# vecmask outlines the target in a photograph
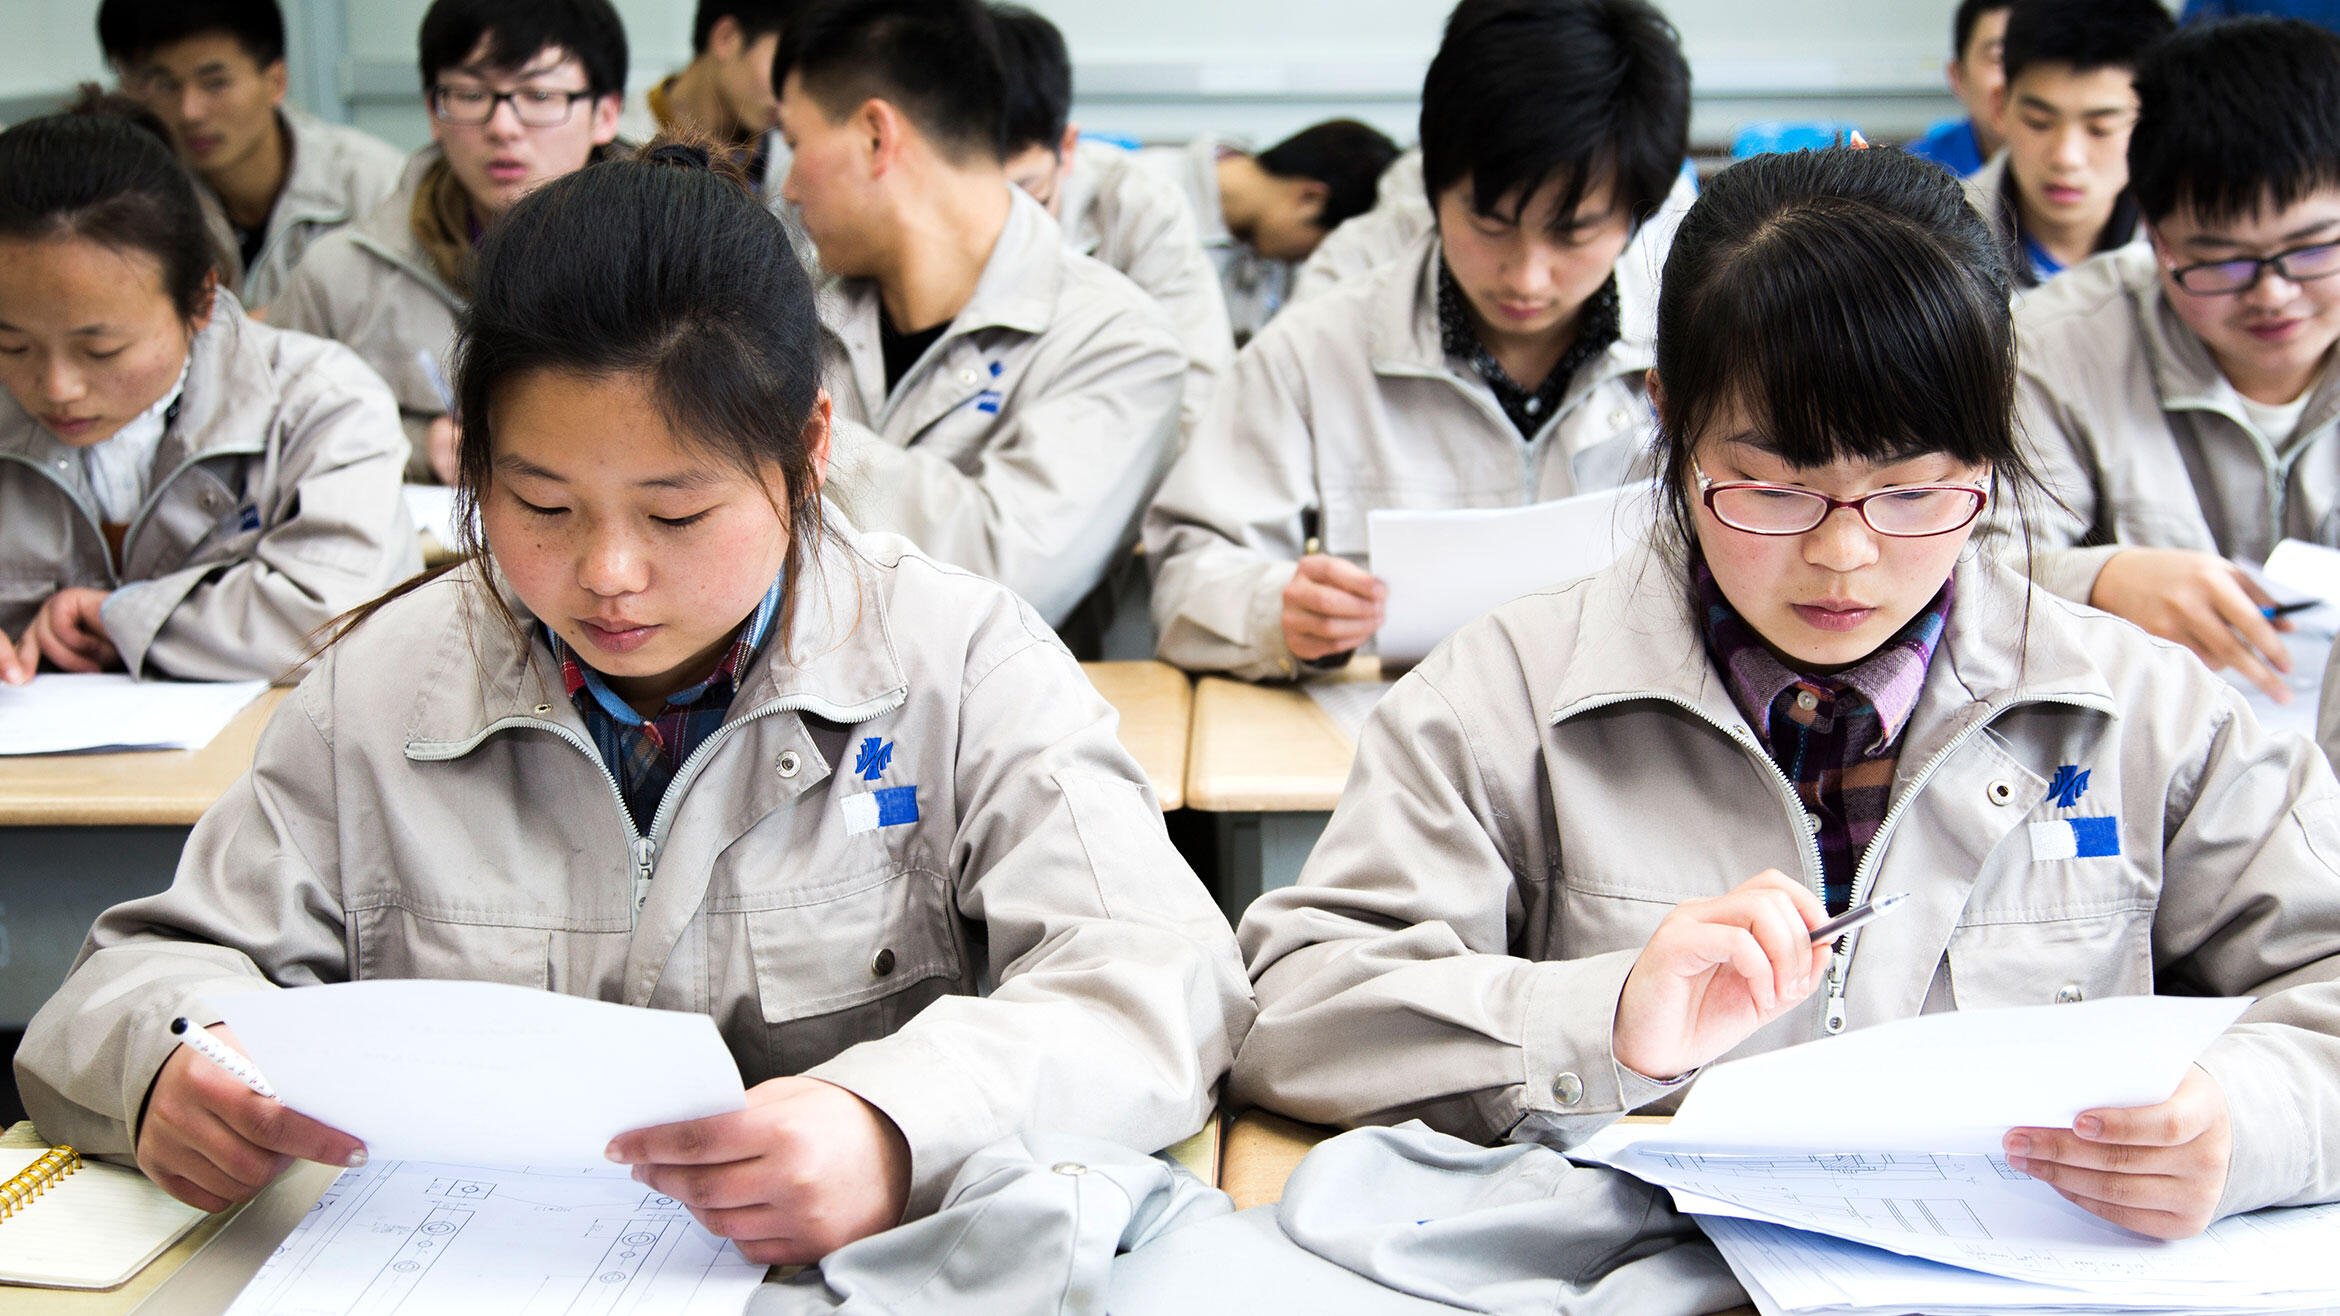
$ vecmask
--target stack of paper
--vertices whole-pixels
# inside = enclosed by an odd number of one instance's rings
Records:
[[[1787,1310],[1982,1310],[2059,1304],[2068,1309],[2287,1311],[2340,1304],[2328,1248],[2298,1247],[2296,1238],[2340,1225],[2340,1209],[2233,1219],[2205,1236],[2170,1243],[2145,1239],[2082,1210],[2003,1160],[1998,1143],[2008,1127],[2067,1127],[2086,1109],[2155,1105],[2175,1091],[2193,1058],[2243,1011],[2248,1001],[2128,996],[2080,1004],[1926,1015],[1713,1067],[1699,1079],[1670,1125],[1615,1125],[1569,1153],[1668,1188],[1679,1210],[1714,1219],[1712,1232],[1748,1288]]]
[[[24,686],[0,686],[0,755],[48,754],[108,749],[197,749],[209,743],[242,709],[267,689],[267,682],[191,683],[135,679],[123,674],[43,673]]]
[[[2278,605],[2317,602],[2321,605],[2287,614],[2293,629],[2282,637],[2294,664],[2284,680],[2292,699],[2280,705],[2230,668],[2219,674],[2244,694],[2263,726],[2315,737],[2321,686],[2340,624],[2340,552],[2304,541],[2286,540],[2279,543],[2262,568],[2236,558],[2235,565]]]

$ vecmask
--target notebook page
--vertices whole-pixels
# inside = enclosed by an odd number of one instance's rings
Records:
[[[134,1170],[101,1162],[89,1161],[0,1224],[0,1281],[55,1287],[111,1288],[123,1282],[201,1220],[207,1213],[177,1201]],[[42,1154],[41,1150],[0,1150],[0,1182],[19,1173]]]

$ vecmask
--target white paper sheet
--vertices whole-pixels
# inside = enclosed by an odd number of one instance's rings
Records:
[[[1387,509],[1368,514],[1370,570],[1388,586],[1386,619],[1374,642],[1385,663],[1416,662],[1462,625],[1512,598],[1607,567],[1630,545],[1645,538],[1655,519],[1653,486],[1643,484],[1518,508],[1426,511]]]
[[[433,980],[379,980],[225,995],[212,1002],[286,1105],[364,1141],[372,1158],[448,1161],[479,1165],[601,1166],[608,1140],[625,1131],[743,1109],[744,1091],[735,1063],[706,1015],[651,1010],[493,983]]]
[[[605,1165],[590,1170],[508,1170],[415,1161],[379,1161],[345,1172],[274,1253],[229,1310],[230,1316],[319,1316],[329,1312],[377,1316],[738,1316],[767,1270],[742,1258],[734,1246],[709,1234],[674,1200],[633,1182],[623,1167]]]
[[[402,488],[409,513],[420,529],[430,534],[441,548],[450,552],[457,550],[459,542],[455,526],[455,489],[450,486],[406,484]]]
[[[1306,683],[1303,687],[1313,702],[1336,724],[1352,743],[1357,741],[1373,709],[1394,685],[1394,681],[1359,681],[1321,682]]]
[[[43,672],[25,686],[0,686],[0,755],[28,755],[114,749],[198,749],[208,743],[246,706],[268,688],[265,681],[213,683],[136,680],[124,674],[86,674]]]

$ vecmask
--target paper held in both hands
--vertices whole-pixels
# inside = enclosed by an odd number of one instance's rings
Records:
[[[323,1312],[404,1313],[624,1311],[638,1316],[738,1313],[765,1271],[701,1228],[682,1205],[641,1185],[603,1156],[610,1138],[633,1129],[741,1110],[746,1097],[735,1065],[708,1016],[649,1010],[498,984],[425,980],[386,980],[224,995],[211,1002],[287,1106],[364,1140],[370,1162],[341,1176],[262,1267],[231,1310],[239,1316],[309,1316]]]
[[[2340,1304],[2329,1247],[2301,1248],[2301,1236],[2340,1237],[2340,1205],[2232,1217],[2196,1239],[2160,1243],[2091,1215],[2005,1162],[1999,1139],[2011,1127],[2067,1127],[2086,1109],[2153,1106],[2173,1094],[2195,1058],[2247,1008],[2247,999],[2115,997],[2081,1004],[1929,1014],[1715,1066],[1702,1074],[1669,1125],[1614,1125],[1569,1152],[1572,1158],[1616,1167],[1669,1190],[1680,1209],[1698,1215],[1760,1306],[1772,1311],[2131,1310],[2290,1310]]]

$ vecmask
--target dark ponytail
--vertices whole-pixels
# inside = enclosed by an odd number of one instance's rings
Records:
[[[192,182],[174,156],[161,122],[134,102],[86,87],[72,110],[20,123],[0,136],[0,239],[35,241],[79,237],[113,250],[146,254],[160,263],[163,289],[182,319],[192,320],[209,311],[218,268],[210,232]]]

